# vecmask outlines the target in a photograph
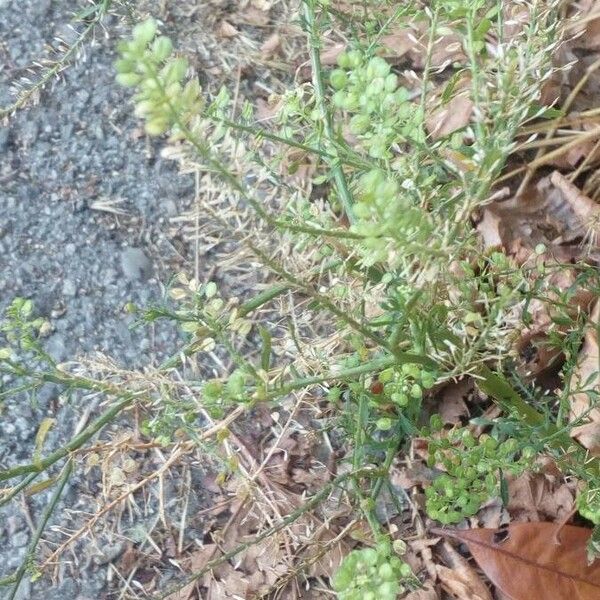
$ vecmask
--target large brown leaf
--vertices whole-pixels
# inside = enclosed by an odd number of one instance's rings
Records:
[[[600,596],[600,562],[588,565],[586,551],[586,545],[592,530],[571,526],[559,528],[555,523],[515,523],[504,529],[473,529],[469,530],[443,529],[432,529],[434,534],[448,536],[465,543],[481,568],[495,585],[512,600],[598,600]]]
[[[586,332],[584,342],[580,352],[577,367],[571,379],[570,389],[575,390],[570,396],[572,421],[585,415],[586,422],[572,429],[571,434],[577,440],[586,448],[596,455],[600,455],[600,408],[592,408],[593,398],[589,392],[599,390],[600,353],[598,341],[598,326],[600,318],[600,302],[597,302],[590,317],[589,327]]]

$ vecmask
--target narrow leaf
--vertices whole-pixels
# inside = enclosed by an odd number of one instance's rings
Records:
[[[264,371],[268,372],[270,367],[271,351],[272,346],[271,343],[271,336],[268,330],[264,326],[259,326],[259,332],[263,343],[261,353],[261,367]]]
[[[39,463],[40,459],[41,452],[47,435],[55,423],[55,419],[51,418],[44,418],[41,423],[35,437],[35,446],[33,460],[34,463]]]

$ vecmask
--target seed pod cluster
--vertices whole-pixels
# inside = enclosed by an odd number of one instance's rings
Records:
[[[334,577],[332,583],[339,600],[395,600],[398,595],[406,591],[406,586],[402,583],[414,578],[411,568],[397,556],[393,555],[390,543],[382,542],[375,548],[366,548],[353,551],[345,557]]]
[[[508,438],[502,441],[484,433],[477,440],[467,428],[456,428],[439,438],[430,440],[428,451],[428,466],[433,467],[438,465],[443,467],[446,472],[434,479],[431,486],[425,489],[427,514],[432,518],[444,524],[457,523],[466,517],[476,514],[482,504],[491,497],[499,494],[499,473],[503,472],[518,476],[531,466],[537,451],[529,447],[523,448],[515,438]],[[430,431],[439,433],[443,426],[440,416],[435,414],[430,423]]]
[[[171,129],[174,133],[189,125],[194,116],[201,112],[203,105],[200,86],[197,78],[185,80],[189,65],[185,58],[172,56],[173,47],[170,39],[165,36],[157,36],[157,22],[151,18],[133,28],[132,40],[122,42],[119,46],[120,57],[115,64],[117,72],[117,82],[128,87],[135,87],[138,91],[134,97],[136,115],[144,119],[146,132],[150,135],[162,135]]]

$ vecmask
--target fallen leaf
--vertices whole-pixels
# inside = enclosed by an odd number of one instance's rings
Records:
[[[281,39],[278,33],[276,32],[269,36],[261,46],[261,53],[264,58],[268,58],[274,55],[279,49],[281,45]]]
[[[239,11],[236,15],[236,22],[243,23],[258,27],[264,27],[268,25],[270,18],[268,12],[260,9],[253,6],[249,6],[244,9]]]
[[[335,538],[333,531],[325,529],[320,533],[318,540],[313,541],[318,542],[319,546],[329,544],[326,552],[315,560],[317,553],[318,546],[309,546],[307,550],[303,553],[303,558],[311,561],[307,573],[309,577],[324,577],[331,578],[342,562],[345,556],[347,556],[351,550],[349,543],[345,541],[340,541],[332,542]]]
[[[600,315],[600,302],[596,302],[589,321],[590,326],[586,332],[584,342],[580,352],[577,367],[571,379],[570,389],[575,390],[570,396],[571,408],[571,420],[577,419],[586,413],[585,419],[589,422],[573,428],[570,434],[585,447],[595,454],[600,453],[600,409],[595,408],[590,411],[590,405],[593,399],[589,395],[588,390],[598,391],[600,364],[600,356],[598,342],[598,327]]]
[[[568,525],[559,528],[555,523],[515,523],[504,529],[474,529],[468,530],[446,529],[431,529],[434,534],[450,537],[466,544],[480,567],[494,584],[512,600],[542,600],[557,599],[597,600],[600,596],[600,562],[588,566],[586,546],[592,530]]]
[[[464,94],[459,94],[454,97],[445,105],[432,114],[427,120],[427,128],[431,136],[435,141],[467,126],[473,113],[474,105],[469,96]]]
[[[432,68],[442,70],[449,64],[463,62],[466,58],[459,34],[451,32],[437,37],[429,53],[427,48],[429,37],[428,24],[421,22],[399,21],[396,25],[397,29],[391,31],[381,39],[381,43],[387,50],[385,56],[395,62],[406,57],[415,69],[423,69],[428,57]]]
[[[481,580],[478,574],[460,554],[446,542],[444,542],[440,552],[445,561],[450,568],[441,565],[437,565],[437,573],[444,590],[459,600],[493,600],[489,590]]]
[[[339,43],[328,46],[325,46],[321,54],[321,63],[326,66],[331,66],[336,65],[337,61],[337,57],[346,49],[346,45],[342,43]]]
[[[268,12],[272,7],[274,3],[274,0],[252,0],[251,2],[252,6],[264,12]]]
[[[564,244],[581,238],[585,232],[583,226],[563,192],[555,186],[550,177],[544,177],[535,184],[529,186],[518,196],[505,200],[495,201],[486,206],[482,212],[482,218],[477,227],[486,247],[502,246],[509,254],[515,256],[515,249],[524,247],[529,250],[522,258],[528,258],[534,248],[540,243],[550,247],[558,243]],[[561,248],[553,247],[553,253],[559,252]]]
[[[232,24],[225,20],[222,20],[217,31],[218,35],[223,38],[231,38],[237,36],[239,32]]]
[[[401,58],[414,46],[415,42],[414,34],[411,34],[409,28],[404,28],[397,32],[382,36],[381,41],[381,45],[388,50],[386,57],[397,59]]]
[[[437,593],[430,583],[428,583],[422,588],[414,591],[405,596],[404,600],[439,600],[439,597]]]
[[[203,568],[209,560],[211,560],[218,548],[215,544],[208,544],[195,551],[185,560],[186,566],[190,572],[194,572]],[[166,596],[165,600],[189,600],[190,597],[198,583],[197,581],[193,581],[182,588]]]
[[[452,382],[445,386],[441,393],[441,398],[438,410],[441,417],[445,424],[460,424],[462,417],[468,416],[469,412],[468,408],[465,402],[465,398],[473,391],[474,387],[473,380],[467,377],[455,382]]]
[[[418,571],[417,565],[421,562],[427,571],[431,580],[437,580],[437,566],[433,559],[432,547],[438,544],[441,538],[437,537],[432,539],[418,539],[412,540],[408,543],[409,549],[404,558],[409,565],[410,565],[414,573]],[[419,556],[421,560],[417,562]]]
[[[500,248],[503,244],[503,238],[500,231],[502,224],[502,215],[491,207],[482,209],[482,217],[477,226],[477,230],[481,236],[483,240],[485,248]]]
[[[515,478],[507,475],[509,503],[507,507],[513,521],[532,521],[549,520],[558,521],[572,513],[574,506],[574,491],[563,479],[560,474],[554,475],[544,471],[536,473],[527,472]]]
[[[582,20],[583,25],[577,28],[576,30],[579,34],[573,41],[571,45],[575,48],[590,50],[596,50],[600,49],[600,18],[596,18],[589,20]],[[588,14],[584,10],[579,17],[587,16],[593,12],[597,12],[597,3],[591,2]]]
[[[521,332],[519,339],[515,342],[515,349],[520,358],[519,370],[524,377],[535,378],[556,364],[562,355],[562,349],[548,343],[548,335],[553,329],[555,333],[567,333],[569,325],[559,325],[553,321],[559,314],[557,307],[560,303],[568,303],[564,309],[571,318],[575,318],[583,311],[588,311],[594,296],[590,291],[576,286],[577,276],[574,270],[560,269],[548,277],[541,289],[540,297],[533,300],[527,308],[528,324]],[[566,301],[562,296],[566,293]],[[552,260],[546,264],[552,264]]]
[[[551,174],[551,181],[563,194],[573,211],[575,215],[585,230],[585,235],[595,243],[598,241],[598,230],[600,223],[600,206],[583,193],[573,184],[559,172],[556,171]]]

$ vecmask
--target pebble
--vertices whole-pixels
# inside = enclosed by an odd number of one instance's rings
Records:
[[[71,297],[75,297],[77,294],[77,287],[74,281],[66,278],[63,282],[62,291],[64,296]]]
[[[22,531],[14,534],[11,539],[12,544],[16,547],[19,548],[26,546],[29,542],[29,538],[26,532]]]
[[[141,249],[137,248],[125,248],[121,254],[121,266],[124,276],[130,280],[139,280],[146,281],[151,275],[152,269],[152,265],[149,259]]]
[[[60,362],[64,361],[67,357],[67,351],[65,342],[65,338],[61,334],[55,333],[47,339],[45,346],[46,351],[57,361]]]

